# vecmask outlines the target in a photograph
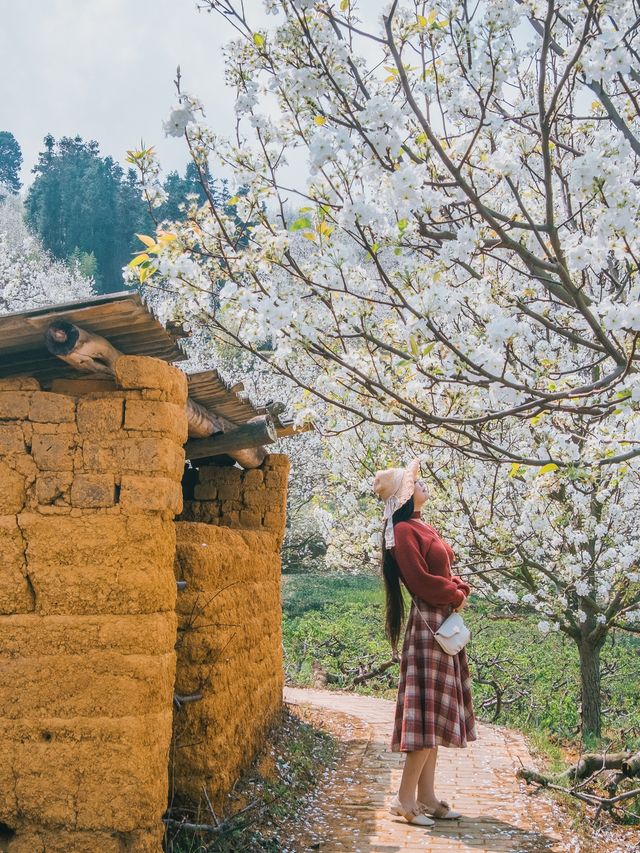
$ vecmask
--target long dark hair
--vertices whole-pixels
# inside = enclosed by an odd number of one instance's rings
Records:
[[[396,653],[405,613],[405,605],[401,588],[399,571],[396,562],[391,553],[385,546],[383,528],[382,541],[382,554],[381,567],[385,585],[386,606],[385,633],[391,644],[393,652]],[[401,521],[408,520],[414,511],[414,504],[413,495],[391,516],[394,525]]]

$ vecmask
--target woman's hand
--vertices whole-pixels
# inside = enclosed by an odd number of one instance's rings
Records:
[[[460,612],[466,605],[467,601],[467,597],[465,595],[462,600],[461,604],[457,607],[453,609],[453,612]]]

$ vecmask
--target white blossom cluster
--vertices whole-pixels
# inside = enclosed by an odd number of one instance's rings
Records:
[[[29,232],[24,223],[20,200],[15,197],[8,197],[0,206],[0,313],[15,312],[43,306],[68,302],[91,295],[93,282],[82,275],[78,269],[71,268],[63,262],[55,260],[45,251],[38,239]]]

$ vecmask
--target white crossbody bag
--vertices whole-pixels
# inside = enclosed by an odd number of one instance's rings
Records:
[[[453,611],[441,624],[437,631],[434,632],[427,620],[415,601],[413,595],[411,595],[414,605],[420,614],[423,620],[443,650],[450,655],[454,655],[458,653],[465,647],[471,636],[471,632],[465,624],[459,612]]]

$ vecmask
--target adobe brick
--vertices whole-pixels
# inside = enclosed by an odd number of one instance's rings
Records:
[[[60,435],[50,434],[34,434],[32,442],[32,454],[37,466],[40,470],[63,471],[73,469],[73,456],[76,440],[74,435],[64,434]]]
[[[33,393],[31,400],[29,414],[29,419],[35,422],[46,423],[56,423],[73,422],[75,419],[75,400],[69,396],[43,391],[38,391]]]
[[[159,401],[139,400],[130,400],[126,401],[124,428],[130,430],[141,430],[157,432],[173,436],[178,443],[183,444],[187,439],[187,421],[184,406]]]
[[[150,511],[167,511],[178,515],[182,510],[182,491],[180,483],[166,477],[151,477],[128,475],[123,475],[121,481],[120,504],[123,510]]]
[[[30,403],[32,394],[28,392],[20,391],[0,391],[0,420],[25,419],[28,417]]]
[[[124,399],[111,396],[97,398],[91,398],[78,401],[77,412],[78,429],[83,433],[100,435],[106,437],[122,428]]]
[[[25,452],[25,445],[24,434],[20,426],[16,424],[0,424],[0,455],[11,455]]]
[[[9,377],[0,379],[0,391],[32,391],[39,390],[40,386],[38,381],[32,377],[17,376],[15,377]]]
[[[0,516],[7,515],[14,515],[18,513],[23,509],[26,500],[25,477],[10,467],[4,462],[0,461]]]
[[[115,484],[113,474],[78,474],[73,480],[71,487],[71,502],[74,507],[87,508],[97,508],[114,506],[115,500]]]
[[[68,503],[69,492],[73,478],[71,472],[47,472],[39,475],[36,480],[36,498],[39,504],[46,505],[56,503]]]
[[[162,391],[165,400],[181,405],[185,405],[188,394],[186,375],[180,370],[154,357],[124,355],[117,359],[115,366],[115,375],[118,385],[124,389],[156,389]]]

